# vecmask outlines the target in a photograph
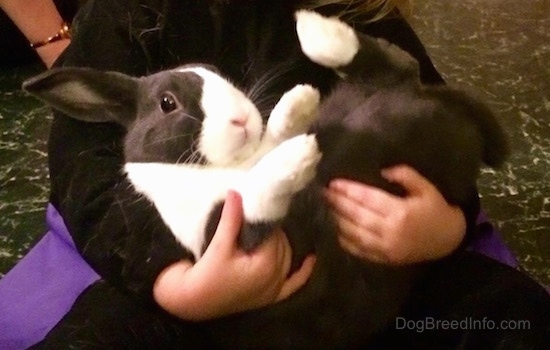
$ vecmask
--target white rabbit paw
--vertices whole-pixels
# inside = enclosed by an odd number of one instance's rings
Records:
[[[281,142],[297,135],[307,132],[317,116],[318,107],[320,102],[320,94],[317,89],[309,85],[304,85],[300,84],[285,93],[275,106],[271,113],[268,121],[266,130],[267,134],[275,140]]]
[[[349,64],[358,52],[360,44],[356,34],[350,26],[335,17],[325,17],[315,12],[306,10],[300,10],[295,13],[297,33],[303,53],[314,62],[326,67],[335,68]]]
[[[315,136],[303,134],[285,141],[264,157],[257,165],[265,168],[270,173],[265,175],[270,176],[275,191],[280,195],[286,193],[294,194],[305,187],[313,178],[316,173],[316,167],[321,158],[321,156]]]
[[[242,194],[245,219],[249,222],[261,222],[279,220],[285,216],[293,195],[304,188],[316,176],[316,167],[321,158],[321,156],[315,136],[302,134],[284,142],[266,155],[249,171],[245,180],[238,190]]]

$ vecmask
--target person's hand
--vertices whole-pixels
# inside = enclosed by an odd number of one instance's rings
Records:
[[[226,198],[220,221],[215,234],[204,255],[194,265],[188,261],[182,261],[175,263],[163,270],[156,280],[153,292],[156,302],[167,311],[181,318],[189,320],[206,320],[260,307],[285,299],[305,284],[312,272],[315,260],[313,256],[307,257],[301,268],[290,276],[291,249],[285,234],[280,229],[275,232],[253,252],[247,253],[239,249],[236,242],[241,226],[243,217],[241,197],[235,192],[230,191]]]
[[[464,216],[459,207],[449,205],[434,185],[409,166],[401,165],[383,170],[383,176],[389,181],[400,184],[408,194],[404,197],[396,196],[380,189],[344,179],[336,179],[331,181],[325,195],[334,212],[339,229],[339,241],[342,247],[354,256],[376,262],[392,264],[404,264],[436,259],[447,255],[457,248],[465,235],[466,223]]]

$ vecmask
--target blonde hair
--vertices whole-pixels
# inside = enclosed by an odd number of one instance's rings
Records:
[[[306,7],[313,9],[323,6],[330,5],[344,5],[345,9],[340,12],[337,16],[351,18],[362,16],[368,17],[368,22],[374,22],[397,13],[394,11],[399,10],[402,12],[406,12],[410,10],[410,0],[306,0],[305,3]]]

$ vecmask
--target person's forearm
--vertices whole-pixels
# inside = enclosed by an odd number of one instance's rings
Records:
[[[61,29],[63,23],[63,19],[52,0],[0,0],[0,7],[10,18],[31,44],[32,43],[44,42],[49,38],[55,36]],[[59,55],[66,48],[70,41],[68,37],[36,48],[37,53],[48,68],[52,65]]]
[[[60,28],[63,20],[52,0],[0,0],[0,6],[6,13],[24,35],[31,43],[42,41],[56,34]]]

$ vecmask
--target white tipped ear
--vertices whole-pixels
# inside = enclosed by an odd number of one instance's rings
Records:
[[[67,67],[49,70],[35,77],[26,80],[23,84],[23,89],[52,107],[78,120],[93,122],[116,122],[126,127],[136,116],[136,100],[138,85],[138,79],[116,72],[105,72],[88,68]]]
[[[295,13],[297,33],[303,53],[314,62],[326,67],[332,68],[336,68],[347,65],[351,62],[357,53],[360,46],[359,41],[355,32],[350,26],[335,17],[325,17],[315,12],[306,10],[300,10]]]

